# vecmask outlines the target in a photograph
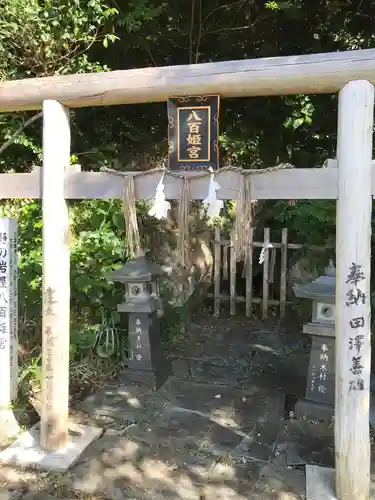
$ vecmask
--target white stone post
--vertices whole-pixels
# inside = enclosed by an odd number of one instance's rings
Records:
[[[18,242],[18,225],[16,219],[0,218],[0,442],[18,434],[19,426],[13,414],[12,405],[17,398],[18,386],[18,252],[17,248]]]
[[[370,393],[371,331],[370,263],[371,259],[371,214],[372,208],[371,185],[371,171],[374,101],[374,86],[367,81],[351,81],[341,90],[339,97],[337,157],[338,161],[338,187],[336,253],[337,268],[336,279],[336,379],[335,424],[336,488],[336,494],[339,500],[369,500],[370,470],[369,401]]]

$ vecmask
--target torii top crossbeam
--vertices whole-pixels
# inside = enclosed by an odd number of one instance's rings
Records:
[[[112,71],[112,72],[58,76],[11,81],[0,84],[0,112],[8,112],[40,109],[44,100],[55,100],[70,108],[167,101],[168,97],[190,95],[219,94],[223,97],[264,96],[306,93],[335,93],[351,80],[367,80],[375,84],[375,49],[353,51],[282,57],[252,59],[152,68]]]

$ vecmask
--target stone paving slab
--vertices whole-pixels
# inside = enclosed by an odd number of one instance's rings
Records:
[[[44,493],[26,493],[28,494],[22,496],[21,499],[24,500],[56,500],[56,496],[54,496]],[[70,500],[67,498],[63,499],[60,500]]]
[[[240,384],[245,387],[248,381],[265,389],[282,391],[286,394],[293,394],[299,396],[304,396],[305,388],[306,367],[308,363],[308,360],[302,363],[302,366],[297,366],[286,357],[275,356],[266,352],[257,352],[254,356],[251,363],[249,373],[247,379]]]
[[[277,449],[278,442],[282,429],[283,422],[269,422],[261,424],[256,424],[251,432],[250,436],[248,438],[244,438],[240,444],[232,451],[231,455],[233,458],[237,458],[242,461],[258,461],[267,463],[271,463],[272,460]]]
[[[26,493],[22,491],[13,491],[4,489],[0,489],[0,500],[56,500],[56,496],[53,496],[43,492],[28,492]],[[59,498],[62,500],[70,500],[67,498]]]
[[[307,464],[318,465],[326,467],[334,467],[334,431],[333,426],[329,426],[321,423],[316,423],[305,421],[292,421],[288,421],[286,437],[286,444],[287,448],[286,463],[291,466],[299,466]]]
[[[241,358],[251,352],[251,344],[254,338],[254,323],[248,320],[242,321],[231,318],[221,318],[217,319],[213,318],[212,323],[203,325],[199,324],[194,324],[190,326],[191,337],[195,340],[190,343],[190,347],[189,351],[192,357],[210,356],[214,353],[225,358]]]
[[[164,442],[169,443],[174,442],[174,445],[178,450],[183,451],[190,455],[195,455],[220,456],[231,451],[242,441],[243,437],[233,430],[220,425],[212,420],[208,417],[192,410],[178,407],[169,407],[156,419],[149,425],[145,423],[129,428],[127,434],[132,438],[143,443],[156,446]]]
[[[284,468],[280,470],[277,469],[270,464],[262,464],[259,474],[257,485],[257,490],[262,493],[263,498],[267,498],[268,494],[272,498],[276,498],[279,500],[295,500],[304,498],[305,486],[305,475],[303,470],[287,469]]]
[[[6,489],[0,488],[0,500],[18,500],[23,496],[22,492],[12,491],[10,491]]]
[[[190,367],[192,376],[195,380],[213,384],[231,386],[235,387],[238,385],[238,381],[247,376],[250,371],[251,361],[250,357],[246,359],[239,360],[234,358],[232,363],[222,364],[216,363],[209,359],[192,359],[190,362]]]
[[[123,383],[119,385],[113,384],[106,386],[97,393],[86,398],[82,403],[78,405],[78,411],[84,412],[89,416],[90,422],[101,423],[105,428],[120,422],[121,427],[126,427],[142,419],[152,421],[155,417],[161,413],[168,404],[168,387],[164,386],[156,393],[149,379],[142,377],[131,377],[127,384]]]
[[[277,422],[284,419],[285,394],[277,390],[267,391],[250,383],[245,390],[226,386],[218,386],[214,384],[207,384],[191,381],[184,381],[171,379],[169,383],[170,395],[170,403],[183,408],[197,411],[208,416],[214,421],[222,425],[235,428],[240,433],[246,434],[257,423],[266,421]]]
[[[286,352],[286,348],[285,337],[282,335],[274,333],[267,333],[263,331],[253,332],[250,338],[251,340],[249,344],[250,349],[256,352],[263,352],[271,355],[284,357]]]
[[[184,379],[191,377],[191,371],[190,364],[188,359],[180,358],[171,358],[172,364],[172,372],[173,376]]]
[[[180,500],[219,500],[242,500],[249,499],[260,500],[275,499],[274,493],[281,488],[290,489],[287,479],[283,478],[276,469],[265,470],[260,462],[255,462],[238,464],[231,462],[230,458],[222,457],[220,461],[202,456],[185,461],[181,458],[186,455],[186,450],[178,450],[164,446],[155,447],[138,443],[131,439],[108,435],[92,445],[89,457],[77,464],[71,474],[70,483],[75,490],[94,495],[103,494],[108,498],[133,498],[139,500],[171,499]],[[291,499],[299,497],[287,496]]]
[[[91,494],[103,494],[108,498],[118,497],[120,490],[125,498],[147,499],[162,498],[175,498],[186,499],[195,498],[199,499],[200,490],[208,483],[207,471],[213,466],[214,460],[203,456],[196,457],[197,460],[184,462],[183,458],[187,450],[176,449],[173,444],[157,446],[140,443],[132,439],[110,435],[105,435],[91,447],[90,454],[72,470],[70,482],[73,488],[80,491]]]
[[[278,422],[284,419],[285,399],[286,399],[285,394],[277,390],[266,390],[257,386],[256,390],[252,394],[248,394],[238,401],[235,409],[236,413],[236,419],[239,425],[243,429],[245,433],[256,423],[261,423],[266,421],[271,422]]]
[[[257,388],[254,387],[245,392],[233,389],[233,387],[223,386],[218,386],[214,384],[207,384],[191,381],[171,380],[170,381],[171,398],[173,405],[192,410],[209,415],[215,421],[225,425],[237,427],[236,414],[236,408],[245,397],[256,392]]]

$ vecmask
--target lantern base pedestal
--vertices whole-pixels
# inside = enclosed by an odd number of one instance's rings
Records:
[[[297,419],[312,420],[317,420],[325,422],[330,422],[334,416],[334,406],[329,404],[325,404],[320,402],[316,402],[308,399],[304,399],[298,401],[295,406],[295,414]]]
[[[156,390],[165,383],[172,371],[171,363],[164,351],[163,343],[160,332],[160,318],[154,313],[131,312],[129,315],[129,336],[128,340],[129,344],[129,359],[127,363],[127,369],[123,371],[124,376],[143,376],[153,380],[153,385]]]
[[[128,384],[132,382],[135,382],[140,380],[149,387],[154,390],[158,390],[168,379],[172,372],[171,365],[166,359],[165,363],[162,369],[156,371],[152,370],[138,369],[132,366],[126,367],[119,377],[119,381],[122,383]]]
[[[87,447],[103,433],[103,429],[82,425],[72,425],[69,429],[69,441],[66,447],[55,451],[49,452],[41,448],[40,443],[40,422],[27,431],[23,433],[18,439],[9,446],[0,452],[0,464],[16,466],[48,471],[61,472],[67,471],[80,457]]]

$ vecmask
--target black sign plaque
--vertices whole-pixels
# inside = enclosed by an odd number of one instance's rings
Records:
[[[308,370],[306,394],[306,398],[316,402],[328,404],[334,404],[335,376],[335,339],[331,337],[317,336],[313,336],[310,354],[310,361]]]
[[[212,168],[216,170],[219,166],[219,149],[218,144],[219,112],[220,96],[215,95],[213,96],[196,96],[172,98],[168,99],[168,116],[169,168],[172,170],[196,170]]]

